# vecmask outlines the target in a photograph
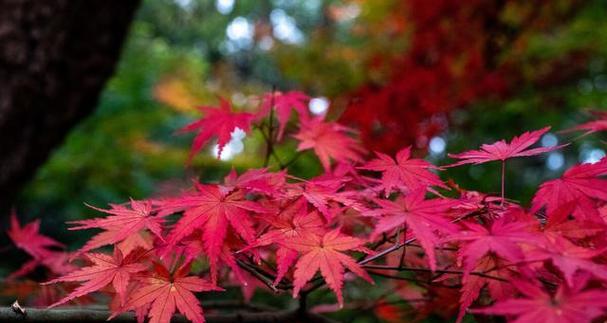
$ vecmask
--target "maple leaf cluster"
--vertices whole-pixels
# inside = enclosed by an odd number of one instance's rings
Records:
[[[456,161],[452,165],[438,166],[411,155],[411,147],[402,148],[394,157],[377,152],[372,158],[359,146],[352,130],[323,117],[309,115],[306,108],[308,97],[299,92],[264,94],[257,112],[237,112],[223,99],[219,108],[203,107],[206,116],[183,129],[197,132],[192,149],[194,155],[216,136],[221,147],[236,128],[246,131],[260,130],[267,142],[268,154],[277,163],[239,173],[233,170],[219,183],[193,182],[192,188],[177,195],[110,205],[108,209],[92,207],[106,216],[70,222],[70,230],[100,229],[83,247],[72,254],[51,249],[61,244],[39,233],[39,221],[21,227],[14,215],[9,235],[16,245],[34,258],[11,277],[25,275],[31,266],[43,265],[52,271],[43,287],[64,283],[71,291],[50,304],[51,308],[97,292],[109,295],[112,316],[132,310],[140,321],[168,322],[177,311],[193,322],[204,322],[200,292],[218,293],[234,284],[242,287],[244,296],[250,298],[254,286],[302,299],[322,287],[334,292],[336,305],[323,305],[310,309],[321,313],[347,307],[369,306],[346,292],[352,288],[384,288],[390,292],[369,302],[378,315],[388,320],[419,319],[432,314],[463,319],[464,315],[504,315],[516,322],[532,322],[543,319],[553,322],[590,322],[607,314],[607,222],[607,158],[593,164],[574,165],[559,178],[542,183],[529,207],[503,197],[504,177],[501,196],[466,190],[442,180],[438,173],[446,168],[497,161],[505,167],[509,159],[534,156],[567,146],[531,148],[550,128],[522,133],[508,142],[503,140],[452,156]],[[288,163],[272,147],[287,140],[296,140],[298,151],[315,153],[323,167],[323,174],[305,180],[288,174]],[[411,305],[405,309],[390,304],[386,298],[395,296]],[[294,113],[299,122],[291,123]]]

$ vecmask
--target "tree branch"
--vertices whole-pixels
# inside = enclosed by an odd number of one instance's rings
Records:
[[[7,323],[28,323],[57,322],[63,323],[80,322],[99,323],[106,322],[111,312],[103,310],[70,308],[72,309],[44,309],[26,308],[26,315],[20,314],[9,307],[0,308],[0,322]],[[288,323],[302,321],[309,322],[330,323],[335,321],[316,314],[308,313],[303,317],[301,312],[291,310],[289,311],[259,312],[257,313],[241,312],[220,314],[205,314],[206,323],[224,323],[239,322],[243,323],[282,322]],[[124,323],[129,323],[136,322],[135,316],[131,313],[125,313],[114,318],[109,322]],[[183,315],[174,315],[171,321],[172,323],[189,322]]]
[[[422,268],[410,267],[398,266],[398,267],[379,265],[363,265],[362,267],[367,269],[380,270],[403,271],[422,272],[426,272],[430,273],[432,272],[442,274],[453,274],[462,275],[465,273],[459,270],[437,269],[433,271],[429,268]],[[508,280],[500,277],[494,276],[481,272],[472,271],[468,274],[472,275],[490,279],[499,280],[499,281],[508,282]]]

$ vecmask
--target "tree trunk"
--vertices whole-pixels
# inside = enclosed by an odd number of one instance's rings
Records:
[[[35,173],[36,169],[46,161],[54,148],[61,144],[69,130],[94,109],[104,85],[113,72],[119,57],[120,50],[140,0],[0,0],[0,217],[4,217],[21,188]]]

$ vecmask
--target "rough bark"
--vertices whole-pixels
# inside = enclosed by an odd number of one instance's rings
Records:
[[[79,322],[98,323],[106,322],[110,314],[108,311],[85,309],[54,309],[50,310],[44,309],[26,309],[26,315],[15,312],[10,307],[0,308],[0,322],[7,323],[18,323],[16,322],[29,323],[55,322],[66,323]],[[254,313],[240,312],[221,314],[206,314],[205,319],[207,323],[230,323],[234,322],[247,323],[268,323],[275,322],[288,323],[307,322],[330,323],[334,321],[315,314],[307,314],[303,315],[297,311],[276,311],[274,312],[264,312]],[[137,322],[133,314],[123,314],[114,318],[109,322],[124,323]],[[173,315],[172,323],[189,322],[182,315]]]
[[[103,86],[112,74],[130,23],[140,0],[0,0],[0,217],[5,216],[18,192],[34,174],[37,168],[45,162],[54,148],[58,146],[72,127],[94,110]]]

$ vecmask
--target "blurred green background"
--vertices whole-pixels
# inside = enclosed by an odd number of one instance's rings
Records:
[[[599,0],[581,1],[568,0],[528,2],[504,0],[499,8],[488,7],[481,1],[465,1],[453,8],[444,1],[423,1],[238,0],[145,0],[139,10],[114,77],[106,87],[96,112],[79,125],[28,185],[16,205],[22,219],[43,218],[43,232],[76,248],[85,237],[65,230],[64,221],[97,216],[84,202],[97,206],[177,192],[189,185],[192,177],[199,176],[206,180],[218,180],[232,168],[261,167],[263,145],[255,135],[245,139],[243,151],[217,160],[208,148],[196,157],[191,168],[184,167],[192,135],[175,135],[176,130],[199,116],[195,106],[217,104],[217,96],[227,97],[238,107],[245,107],[252,97],[275,88],[301,90],[316,98],[313,108],[322,111],[329,105],[330,119],[364,112],[349,103],[361,100],[374,103],[374,97],[360,99],[369,88],[378,93],[392,84],[409,82],[406,88],[395,86],[390,98],[376,103],[379,110],[394,113],[395,127],[406,128],[435,121],[441,125],[424,134],[422,142],[395,138],[398,146],[414,145],[420,155],[428,154],[428,159],[437,164],[448,164],[447,152],[457,152],[548,125],[558,131],[588,120],[585,108],[600,109],[607,105],[607,2]],[[598,134],[578,139],[568,149],[543,156],[508,162],[507,196],[527,202],[541,181],[558,176],[573,163],[596,161],[605,155],[605,145]],[[452,178],[464,188],[489,192],[498,192],[498,164],[454,168],[443,174],[444,179]],[[419,103],[403,104],[397,96],[412,96],[411,92],[423,91],[431,99],[434,95],[456,99],[442,103],[434,112],[418,113]],[[452,79],[438,77],[437,88],[428,88],[427,73],[412,77],[410,67],[415,62],[433,74],[435,68],[425,60],[442,62],[441,68],[458,71]],[[462,81],[466,75],[493,75],[496,70],[504,85],[477,89],[474,95],[462,94],[476,79]],[[315,157],[307,155],[290,168],[295,175],[312,176],[320,170]],[[479,54],[466,48],[478,48],[485,54],[481,68],[471,63],[462,65],[460,56],[453,56],[453,52]],[[447,39],[449,46],[436,46],[433,56],[411,58],[417,47],[426,48],[436,37],[436,43]],[[544,146],[573,139],[576,135],[553,132],[541,140]],[[379,149],[393,137],[364,140],[369,150]],[[290,142],[280,153],[287,156],[294,145]],[[451,94],[442,96],[442,83]],[[342,121],[348,125],[353,118],[344,117]],[[393,153],[394,145],[384,149]]]

